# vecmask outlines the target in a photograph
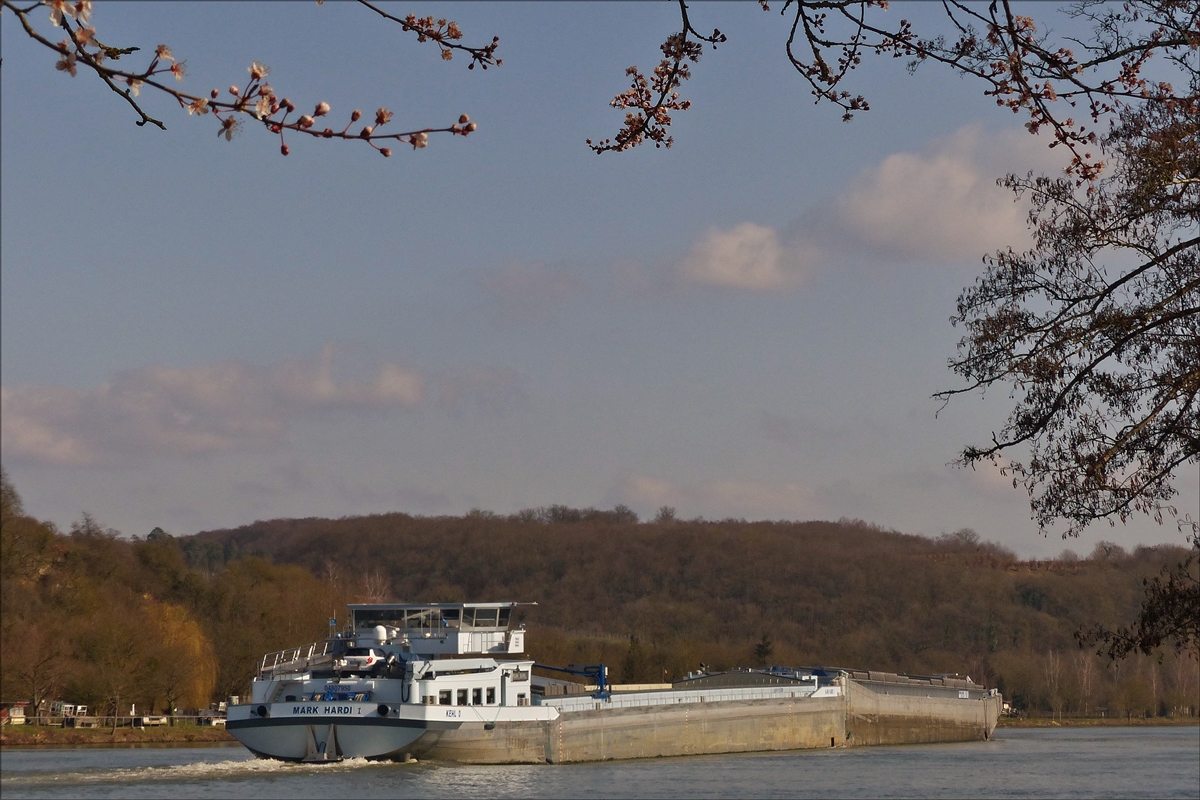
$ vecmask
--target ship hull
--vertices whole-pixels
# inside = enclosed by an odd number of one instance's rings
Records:
[[[466,739],[488,741],[493,730],[542,725],[558,716],[557,710],[530,706],[491,708],[404,704],[393,705],[364,702],[305,703],[301,702],[235,704],[229,707],[225,728],[258,757],[297,762],[323,762],[354,758],[377,760],[402,760],[427,753],[445,735],[467,727],[471,732]]]
[[[1003,699],[996,693],[853,680],[819,697],[776,688],[755,690],[666,691],[601,701],[586,696],[561,702],[562,708],[549,706],[498,709],[485,716],[470,708],[406,706],[380,717],[376,706],[368,703],[325,707],[282,704],[232,707],[226,728],[248,748],[261,757],[292,761],[320,762],[352,758],[405,760],[410,757],[475,764],[562,763],[723,753],[986,740],[992,736]],[[753,693],[759,699],[733,699]]]
[[[227,730],[245,746],[260,757],[288,761],[337,761],[344,758],[397,759],[411,751],[411,745],[427,731],[425,722],[409,720],[379,720],[314,718],[310,720],[290,718],[278,720],[259,720],[227,721]]]
[[[614,708],[601,703],[597,709],[564,711],[555,720],[538,723],[500,723],[490,729],[468,723],[453,730],[429,731],[412,744],[416,758],[478,764],[523,763],[566,763],[625,759],[860,746],[981,741],[989,739],[995,729],[1002,701],[1000,695],[971,692],[967,699],[953,693],[929,691],[918,695],[893,685],[850,682],[845,693],[834,697],[788,697],[772,699],[683,702],[673,705]]]

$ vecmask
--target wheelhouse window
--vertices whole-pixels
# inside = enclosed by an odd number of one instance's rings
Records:
[[[490,630],[503,629],[508,627],[512,609],[504,608],[467,607],[463,609],[462,623],[464,628],[485,629]]]
[[[432,605],[395,608],[379,607],[351,608],[353,630],[360,633],[366,633],[380,625],[393,629],[434,633],[451,629],[502,630],[508,628],[511,618],[511,607],[482,606],[449,607]]]
[[[354,630],[368,631],[379,625],[400,628],[405,627],[405,610],[358,609],[353,611]]]

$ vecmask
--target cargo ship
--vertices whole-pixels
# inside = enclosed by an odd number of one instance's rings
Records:
[[[956,675],[915,676],[846,669],[792,667],[718,672],[700,670],[670,684],[612,686],[604,664],[556,666],[538,664],[527,656],[524,625],[512,626],[515,603],[497,603],[353,604],[348,625],[321,642],[264,655],[247,702],[229,702],[226,728],[253,753],[264,758],[312,763],[354,758],[385,760],[431,759],[481,764],[574,762],[698,754],[981,740],[991,738],[1003,703],[999,693]],[[534,668],[582,676],[589,684],[535,676]]]

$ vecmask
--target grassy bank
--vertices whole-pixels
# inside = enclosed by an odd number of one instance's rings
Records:
[[[0,746],[63,745],[90,745],[225,742],[237,741],[223,728],[200,727],[192,725],[171,727],[167,726],[142,729],[126,727],[92,729],[69,729],[26,725],[22,726],[4,726],[0,731]]]
[[[999,720],[997,727],[1006,728],[1090,727],[1168,726],[1193,726],[1200,725],[1200,717],[1173,717],[1127,718],[1105,717],[1101,718],[1063,718],[1059,719],[1043,718],[1022,718],[1004,717]]]

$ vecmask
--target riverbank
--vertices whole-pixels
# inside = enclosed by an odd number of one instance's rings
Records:
[[[1044,728],[1067,727],[1148,727],[1171,726],[1200,726],[1200,717],[1184,717],[1174,718],[1166,717],[1144,718],[1063,718],[1059,719],[1002,717],[997,724],[997,728]]]
[[[48,745],[116,745],[236,742],[233,736],[222,727],[201,727],[193,725],[144,728],[121,727],[117,728],[77,729],[26,725],[22,726],[4,726],[0,731],[0,746],[9,747]]]

